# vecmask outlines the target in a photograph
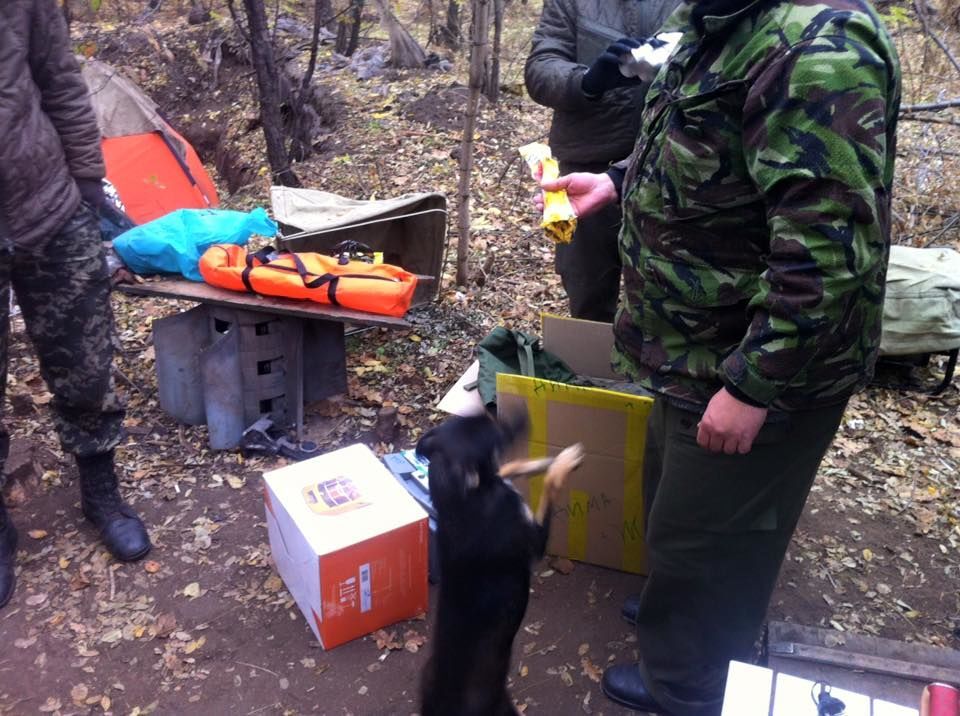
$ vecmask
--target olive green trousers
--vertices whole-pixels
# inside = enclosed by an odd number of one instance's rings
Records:
[[[638,622],[640,669],[651,695],[673,716],[719,716],[729,661],[750,660],[787,548],[820,463],[840,423],[846,403],[790,414],[778,413],[767,420],[748,455],[728,455],[709,452],[696,444],[698,416],[657,398],[648,425],[644,470],[644,490],[648,508],[646,534],[649,553],[649,574],[642,591]]]

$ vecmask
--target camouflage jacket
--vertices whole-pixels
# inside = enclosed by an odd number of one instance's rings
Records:
[[[615,323],[614,363],[626,376],[678,401],[703,406],[722,385],[749,402],[784,410],[812,408],[842,401],[869,380],[878,349],[890,226],[890,202],[900,90],[900,67],[890,38],[866,0],[757,0],[728,15],[704,17],[701,32],[691,22],[691,4],[681,5],[664,27],[684,31],[680,46],[650,87],[640,135],[623,184],[624,223],[621,240],[626,296]]]

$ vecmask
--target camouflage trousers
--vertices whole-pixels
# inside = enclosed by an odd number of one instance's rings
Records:
[[[124,415],[123,405],[115,390],[112,375],[113,312],[110,302],[110,283],[97,221],[88,209],[81,207],[56,235],[40,247],[16,247],[0,253],[0,407],[3,403],[6,385],[10,326],[10,289],[14,290],[30,338],[39,360],[40,373],[53,396],[51,403],[55,424],[64,452],[78,456],[90,456],[110,450],[119,443]],[[9,434],[0,420],[0,468],[8,455]]]

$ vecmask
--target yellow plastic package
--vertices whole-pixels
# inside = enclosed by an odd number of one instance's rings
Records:
[[[559,191],[548,191],[544,193],[544,210],[541,226],[547,235],[558,243],[570,243],[577,223],[576,214],[564,190]],[[559,177],[559,167],[548,146],[542,143],[532,143],[519,148],[519,152],[527,164],[533,178],[552,180]]]

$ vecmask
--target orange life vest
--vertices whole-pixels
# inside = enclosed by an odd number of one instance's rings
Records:
[[[314,301],[366,312],[402,317],[409,308],[418,278],[398,266],[351,261],[341,265],[336,257],[308,252],[276,252],[270,248],[249,254],[243,246],[219,244],[206,249],[200,260],[199,269],[205,283],[234,291],[249,291],[264,295]]]

